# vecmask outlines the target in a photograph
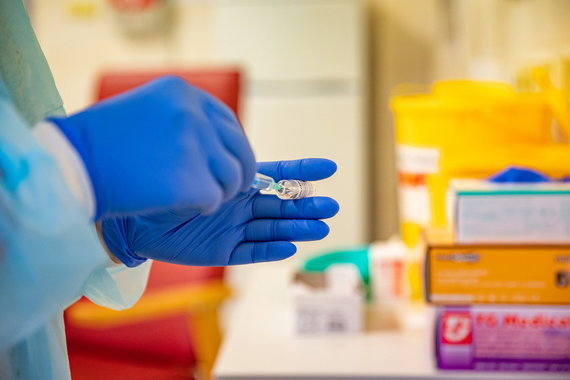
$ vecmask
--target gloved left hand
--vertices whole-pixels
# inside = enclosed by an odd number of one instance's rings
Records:
[[[104,219],[102,223],[103,237],[109,249],[127,266],[136,266],[148,258],[173,263],[200,266],[219,266],[280,260],[295,254],[296,248],[291,241],[320,240],[330,232],[328,226],[318,219],[330,218],[338,212],[339,206],[333,199],[326,197],[315,197],[296,200],[282,200],[273,195],[262,195],[256,189],[241,193],[221,206],[218,211],[210,215],[204,215],[190,209],[174,209],[150,215],[112,218]],[[304,159],[306,160],[271,162],[258,164],[258,172],[273,177],[276,181],[283,179],[318,180],[329,177],[337,170],[333,161],[322,159]]]

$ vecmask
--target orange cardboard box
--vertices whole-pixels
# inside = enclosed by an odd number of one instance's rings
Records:
[[[495,304],[537,304],[570,305],[570,245],[534,246],[509,245],[495,246],[478,245],[432,244],[427,247],[426,264],[426,297],[429,303],[440,305]]]

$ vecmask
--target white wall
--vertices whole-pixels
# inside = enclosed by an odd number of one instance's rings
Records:
[[[174,26],[169,33],[150,38],[130,38],[121,32],[106,0],[32,0],[32,19],[36,32],[54,75],[68,112],[72,112],[89,104],[93,101],[94,84],[98,74],[105,69],[116,68],[137,69],[194,65],[199,66],[211,63],[211,1],[178,1]],[[86,1],[94,4],[94,13],[86,15],[76,15],[70,9],[70,5],[75,1]]]

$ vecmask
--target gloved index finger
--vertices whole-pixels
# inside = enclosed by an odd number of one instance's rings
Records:
[[[321,180],[329,177],[336,172],[337,166],[335,162],[331,160],[319,158],[309,158],[297,160],[285,161],[264,162],[258,163],[258,172],[265,175],[272,177],[275,181],[279,181],[283,179],[296,179],[306,181],[310,181]]]

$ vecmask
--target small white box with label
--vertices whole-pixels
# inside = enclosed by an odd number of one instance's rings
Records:
[[[455,238],[458,243],[480,244],[566,244],[570,243],[570,184],[566,183],[515,184],[501,184],[491,183],[479,180],[452,180],[450,186],[450,218],[453,222]]]
[[[322,334],[355,333],[363,331],[363,320],[364,298],[359,273],[355,266],[348,264],[332,265],[324,274],[301,273],[297,275],[293,287],[294,300],[296,317],[296,331],[301,334]]]

